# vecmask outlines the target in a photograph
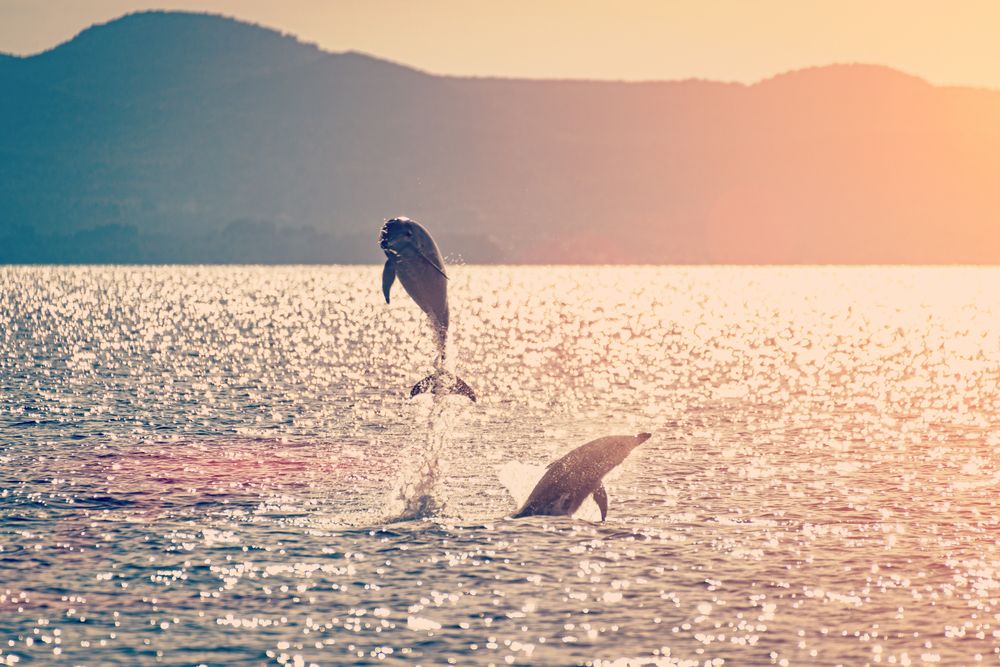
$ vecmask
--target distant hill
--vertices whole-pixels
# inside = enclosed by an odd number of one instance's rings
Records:
[[[806,263],[1000,263],[1000,92],[934,86],[890,69],[856,64],[794,71],[751,86],[700,81],[641,83],[475,79],[434,76],[358,54],[332,54],[270,30],[216,16],[150,11],[91,28],[51,51],[25,58],[0,58],[0,262],[379,262],[375,238],[381,219],[403,213],[428,224],[447,253],[471,262]]]

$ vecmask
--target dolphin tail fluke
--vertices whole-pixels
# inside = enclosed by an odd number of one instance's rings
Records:
[[[433,390],[435,384],[434,380],[435,376],[433,374],[417,382],[411,390],[410,394],[411,398],[423,393],[429,392]]]
[[[452,393],[460,394],[469,398],[472,402],[476,402],[477,398],[472,388],[462,379],[456,376],[455,379],[455,384],[452,390]]]
[[[410,395],[414,397],[422,393],[430,392],[437,394],[445,393],[456,394],[465,396],[475,403],[477,398],[473,390],[465,381],[458,377],[442,371],[436,371],[413,386]]]

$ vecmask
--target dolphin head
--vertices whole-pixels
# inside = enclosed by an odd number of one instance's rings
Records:
[[[388,255],[397,254],[399,249],[404,246],[412,243],[413,232],[411,221],[407,218],[402,217],[391,219],[385,222],[380,232],[379,239],[379,244],[382,250]]]
[[[599,479],[623,462],[636,447],[651,438],[651,433],[640,433],[634,436],[624,435],[603,437],[582,446],[571,454],[582,468],[588,471]]]
[[[622,436],[614,437],[610,442],[606,450],[609,461],[613,467],[621,464],[636,447],[651,438],[651,434],[644,432],[633,436]]]
[[[380,232],[379,245],[386,255],[402,259],[420,255],[425,256],[438,255],[437,247],[429,233],[422,225],[405,217],[396,217],[385,222]]]
[[[398,217],[385,222],[380,233],[379,244],[390,262],[407,262],[411,260],[417,260],[425,262],[443,277],[447,277],[438,247],[428,231],[420,224],[408,218]]]

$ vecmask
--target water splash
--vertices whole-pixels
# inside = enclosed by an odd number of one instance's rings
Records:
[[[525,463],[518,461],[512,461],[495,466],[496,476],[506,489],[512,499],[515,507],[520,507],[525,503],[534,487],[544,474],[546,469],[544,466]]]
[[[444,493],[441,482],[448,476],[452,460],[449,456],[466,398],[432,395],[426,398],[419,398],[412,401],[412,409],[417,416],[414,420],[415,428],[413,442],[405,451],[401,459],[399,473],[393,485],[387,509],[388,521],[406,521],[423,519],[447,514],[447,497]]]

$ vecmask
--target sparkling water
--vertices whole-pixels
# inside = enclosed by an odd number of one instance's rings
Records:
[[[1000,268],[496,267],[450,266],[451,361],[481,398],[409,396],[409,388],[431,371],[435,344],[423,313],[402,293],[385,305],[378,266],[349,267],[0,267],[0,664],[76,665],[365,664],[697,665],[997,663],[1000,659]],[[652,431],[654,435],[605,480],[611,501],[606,524],[589,500],[575,517],[509,518],[551,460],[594,437]]]

